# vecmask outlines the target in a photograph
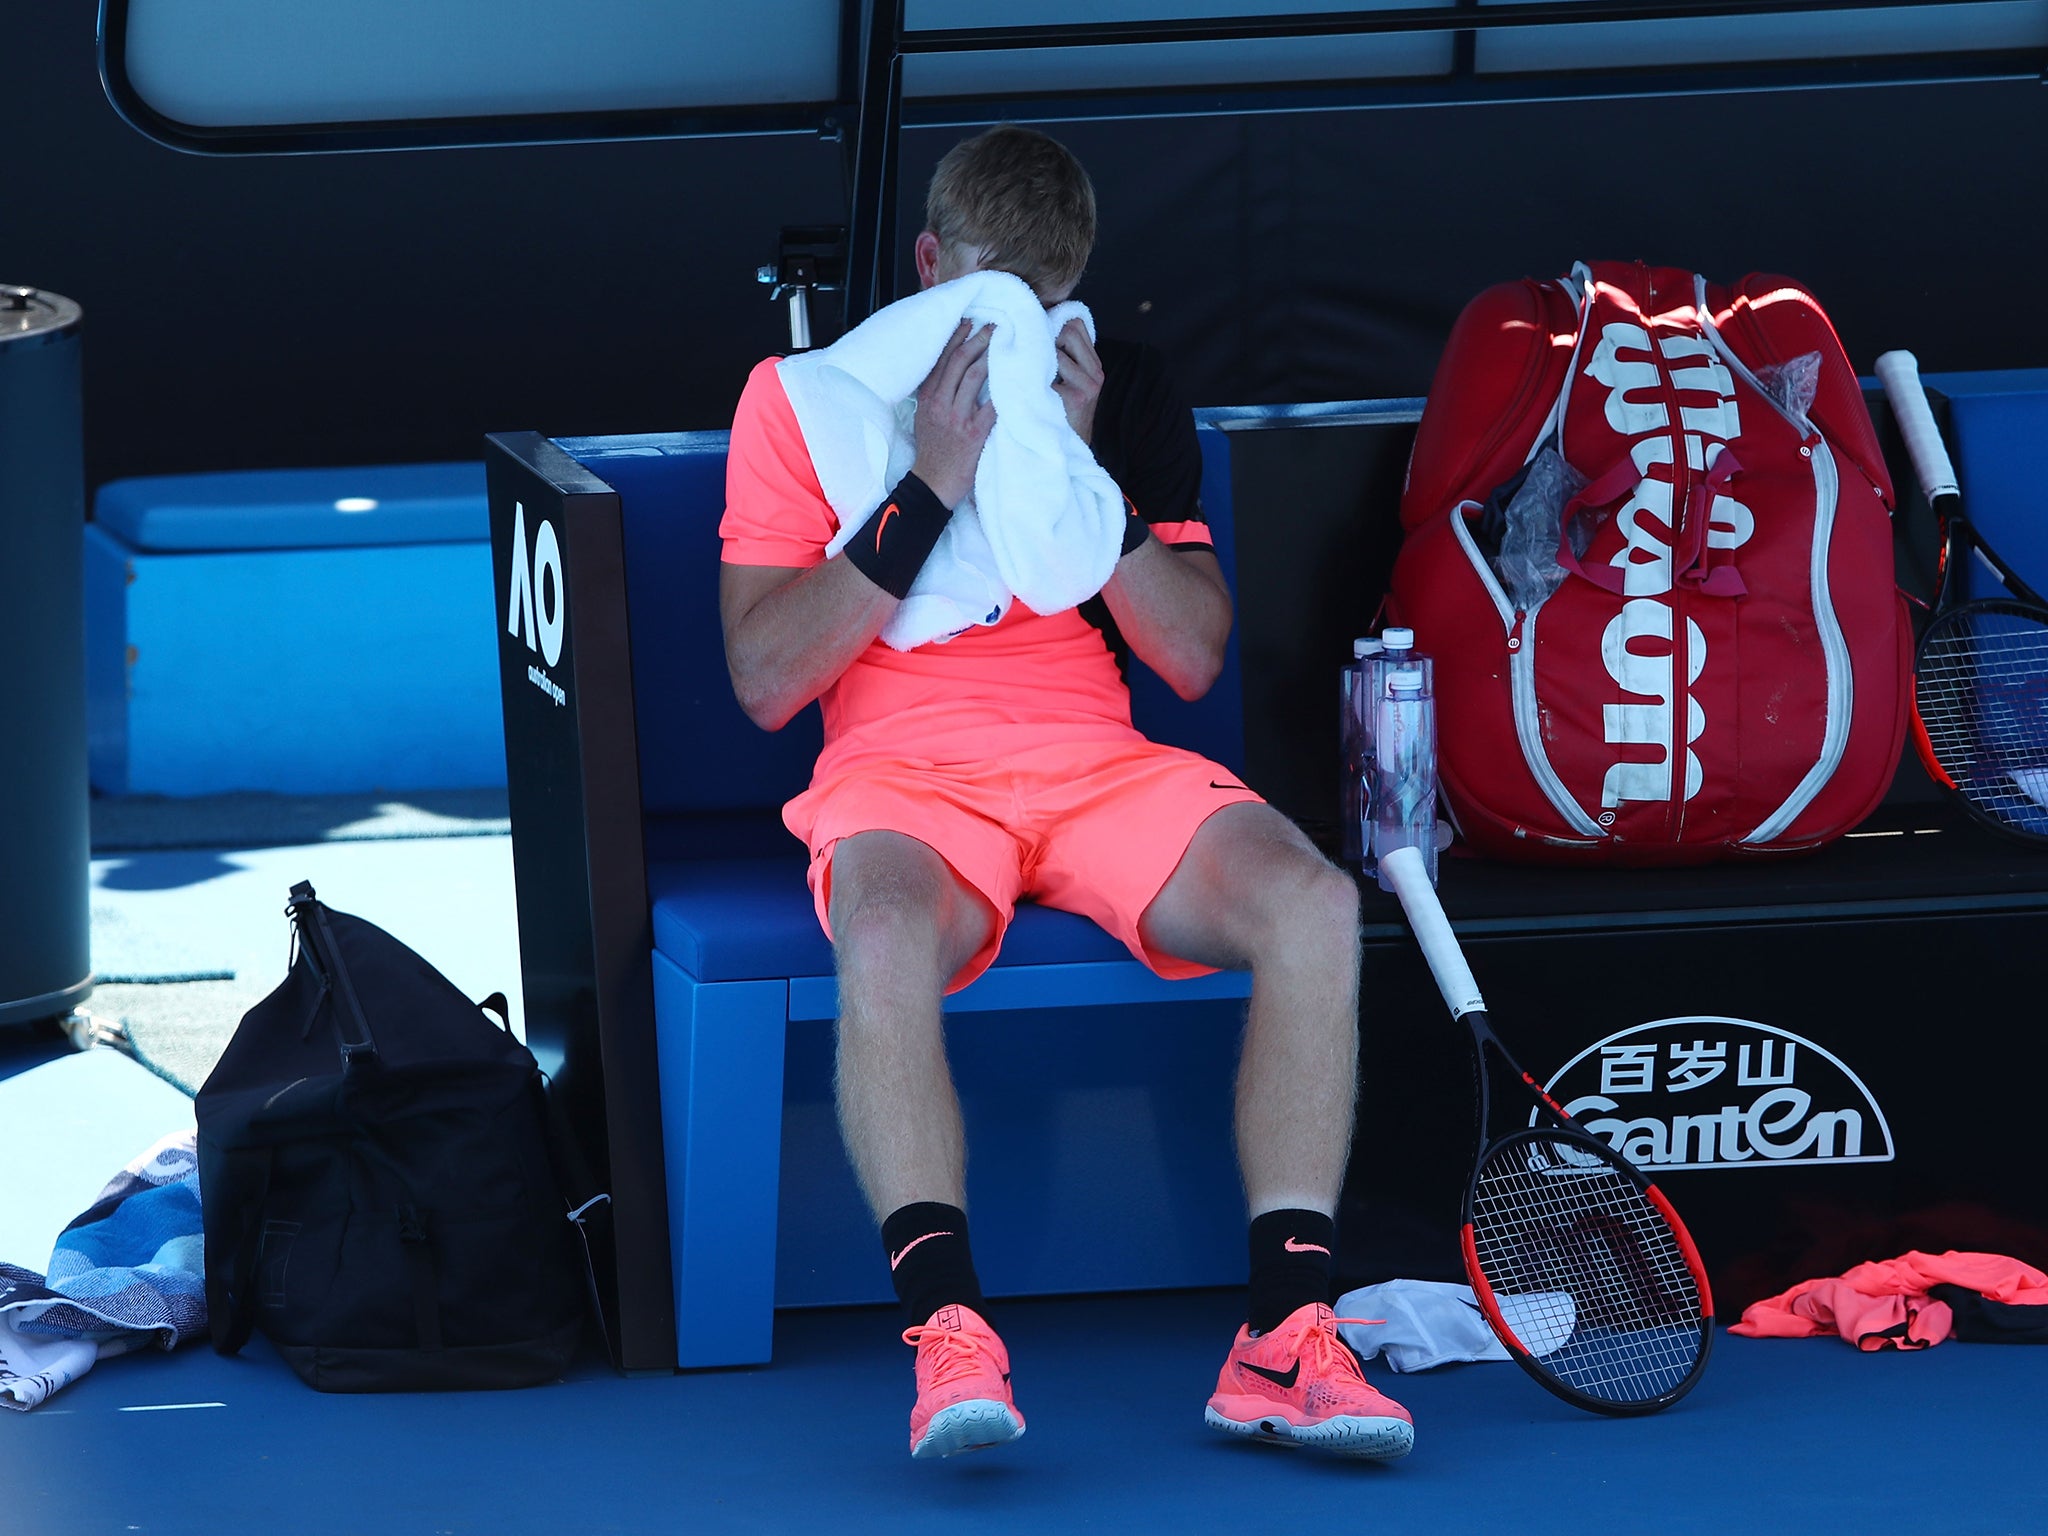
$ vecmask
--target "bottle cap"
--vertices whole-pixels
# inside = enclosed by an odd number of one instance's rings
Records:
[[[1413,649],[1415,642],[1415,634],[1411,628],[1397,627],[1383,630],[1381,640],[1388,651],[1398,652]]]
[[[1361,637],[1354,639],[1352,649],[1353,659],[1360,659],[1379,654],[1383,648],[1383,642],[1377,639]]]
[[[1404,669],[1389,673],[1387,680],[1387,687],[1390,694],[1396,692],[1419,693],[1424,683],[1423,673],[1418,670]]]

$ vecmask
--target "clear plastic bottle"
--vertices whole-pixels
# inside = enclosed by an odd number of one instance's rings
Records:
[[[1372,776],[1369,721],[1371,713],[1363,677],[1369,661],[1383,650],[1380,640],[1360,638],[1353,640],[1352,661],[1342,670],[1339,719],[1341,784],[1339,816],[1342,860],[1357,864],[1364,856],[1367,840],[1365,830],[1370,824],[1369,795]]]
[[[1433,666],[1431,660],[1415,650],[1416,635],[1411,628],[1396,626],[1383,629],[1378,653],[1360,664],[1360,685],[1355,697],[1359,718],[1361,759],[1364,765],[1361,804],[1362,826],[1360,868],[1366,874],[1376,874],[1373,837],[1376,740],[1378,706],[1385,693],[1387,675],[1397,669],[1420,669],[1424,676],[1424,694],[1433,694]]]
[[[1432,885],[1436,882],[1438,841],[1435,818],[1437,783],[1434,704],[1424,669],[1408,667],[1388,673],[1376,715],[1373,849],[1380,854],[1397,847],[1412,846],[1420,851]],[[1392,889],[1380,874],[1381,889]]]
[[[1386,676],[1395,670],[1406,669],[1420,670],[1424,675],[1423,692],[1433,698],[1433,660],[1416,650],[1416,632],[1406,627],[1390,627],[1381,632],[1382,651],[1362,674],[1367,685],[1364,699],[1368,701],[1368,711],[1376,711],[1377,703],[1384,695]],[[1368,741],[1367,760],[1370,761],[1370,741],[1373,725],[1369,719],[1366,726]]]

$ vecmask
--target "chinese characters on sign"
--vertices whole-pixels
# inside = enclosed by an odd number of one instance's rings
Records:
[[[1886,1119],[1857,1075],[1825,1048],[1767,1025],[1740,1019],[1696,1017],[1664,1020],[1623,1030],[1580,1053],[1548,1087],[1589,1133],[1606,1139],[1622,1154],[1645,1168],[1702,1168],[1811,1162],[1890,1161],[1894,1150]]]

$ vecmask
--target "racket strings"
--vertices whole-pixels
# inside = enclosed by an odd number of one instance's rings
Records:
[[[1585,1396],[1616,1403],[1652,1402],[1677,1388],[1690,1375],[1701,1354],[1703,1321],[1698,1288],[1675,1233],[1631,1178],[1574,1144],[1537,1138],[1519,1139],[1493,1152],[1475,1180],[1472,1203],[1475,1254],[1507,1323],[1544,1370]]]
[[[1987,815],[2021,830],[2048,837],[2048,626],[2023,613],[1994,607],[1961,609],[1938,620],[1923,640],[1916,670],[1915,707],[1935,761],[1956,790]]]

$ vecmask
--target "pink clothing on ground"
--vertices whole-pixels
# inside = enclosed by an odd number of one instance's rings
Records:
[[[1926,1348],[1951,1336],[1951,1307],[1928,1294],[1934,1285],[1955,1284],[2002,1303],[2048,1305],[2048,1275],[2015,1259],[1995,1254],[1950,1251],[1936,1256],[1914,1250],[1896,1259],[1861,1263],[1839,1277],[1810,1280],[1747,1308],[1730,1332],[1751,1337],[1811,1337],[1833,1332],[1864,1351]]]

